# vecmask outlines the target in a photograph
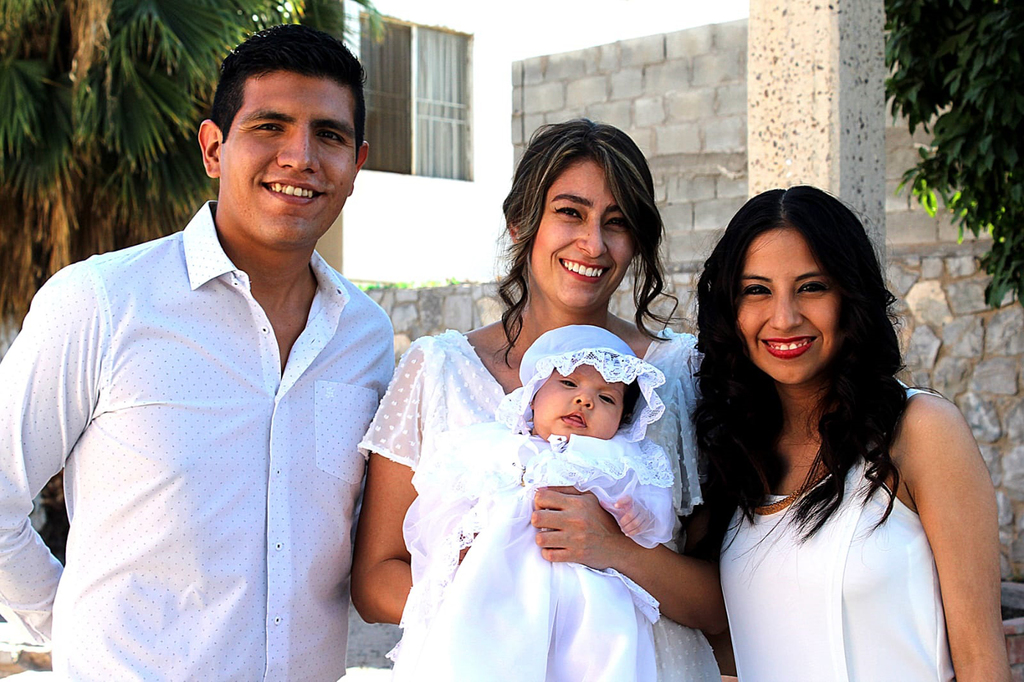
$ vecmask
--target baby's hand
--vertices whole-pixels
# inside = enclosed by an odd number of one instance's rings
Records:
[[[634,504],[632,497],[625,496],[617,501],[614,506],[621,514],[617,515],[619,525],[623,533],[630,537],[632,537],[639,533],[651,523],[652,519],[649,511],[645,508]]]

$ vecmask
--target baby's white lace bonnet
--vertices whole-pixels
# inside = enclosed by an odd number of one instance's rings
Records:
[[[647,425],[658,420],[664,411],[664,404],[654,389],[665,383],[664,374],[652,365],[637,357],[623,340],[603,328],[585,325],[572,325],[554,329],[542,334],[524,353],[519,372],[523,386],[506,395],[496,410],[496,420],[518,433],[529,434],[532,428],[532,403],[535,393],[554,371],[566,377],[583,364],[593,366],[607,382],[638,383],[641,396],[630,420],[621,425],[617,435],[624,436],[630,442],[639,442],[645,437]]]

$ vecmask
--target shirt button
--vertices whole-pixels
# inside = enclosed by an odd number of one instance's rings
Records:
[[[267,327],[264,327],[261,329],[262,333],[267,334],[269,330],[268,329]]]
[[[282,619],[280,618],[282,617],[275,617],[273,622],[276,624],[280,624]]]
[[[276,543],[275,547],[277,550],[281,550],[283,548],[283,544],[279,542],[280,543]]]
[[[276,475],[280,475],[282,470],[278,469],[275,471]]]

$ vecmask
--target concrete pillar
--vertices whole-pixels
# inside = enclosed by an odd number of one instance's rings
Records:
[[[748,39],[748,129],[749,191],[751,196],[767,189],[812,183],[840,197],[860,215],[876,247],[885,247],[885,195],[884,0],[751,0]]]

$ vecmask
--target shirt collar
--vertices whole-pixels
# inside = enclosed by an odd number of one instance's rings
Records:
[[[185,259],[190,285],[193,291],[213,279],[237,269],[224,251],[217,236],[214,220],[216,202],[210,201],[203,205],[184,229],[182,239]]]
[[[184,230],[182,238],[185,258],[191,289],[194,291],[206,283],[222,275],[238,270],[224,251],[217,235],[214,219],[216,201],[211,201],[204,204],[191,220]],[[344,279],[314,250],[310,264],[318,283],[318,289],[326,296],[328,301],[342,307],[349,301],[350,296],[344,285]]]

